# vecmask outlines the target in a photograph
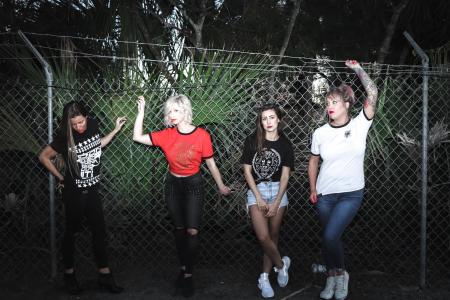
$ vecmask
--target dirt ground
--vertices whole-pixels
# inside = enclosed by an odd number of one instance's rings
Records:
[[[79,279],[83,289],[82,294],[77,296],[67,295],[64,291],[61,278],[51,281],[39,277],[16,279],[0,279],[0,299],[14,300],[37,299],[54,300],[61,299],[104,300],[108,299],[127,300],[156,299],[160,300],[173,299],[185,299],[181,296],[175,295],[173,280],[177,274],[175,269],[155,271],[151,272],[140,267],[133,267],[115,274],[116,280],[126,289],[122,294],[114,295],[99,290],[96,283],[95,273],[82,275]],[[416,286],[401,284],[402,280],[380,273],[350,273],[350,289],[349,300],[380,300],[384,299],[401,300],[407,300],[450,299],[450,288],[433,288],[422,290]],[[241,274],[233,274],[231,268],[220,270],[208,270],[200,267],[195,274],[196,293],[191,299],[207,300],[212,299],[228,299],[239,300],[262,299],[256,285],[258,274],[250,274],[245,276]],[[271,275],[271,280],[275,293],[274,299],[281,299],[304,300],[319,299],[318,295],[325,280],[323,274],[303,274],[299,276],[291,272],[289,285],[284,288],[279,288],[276,283],[275,275]]]

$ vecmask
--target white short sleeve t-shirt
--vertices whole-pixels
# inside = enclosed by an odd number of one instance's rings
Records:
[[[346,124],[336,127],[326,124],[315,130],[312,137],[311,154],[321,156],[322,160],[316,187],[318,194],[327,194],[347,192],[358,190],[364,188],[364,158],[368,131],[372,123],[365,115],[362,109],[357,117],[353,118]]]

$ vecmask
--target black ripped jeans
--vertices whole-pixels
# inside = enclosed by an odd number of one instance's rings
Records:
[[[185,177],[177,177],[168,172],[165,182],[165,197],[168,209],[171,215],[175,228],[175,239],[178,257],[181,265],[186,267],[186,274],[192,274],[196,258],[198,252],[199,242],[198,234],[194,234],[187,231],[187,229],[194,229],[199,230],[203,206],[204,190],[204,182],[200,172],[193,175]]]

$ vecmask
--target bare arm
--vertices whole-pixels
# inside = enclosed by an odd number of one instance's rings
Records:
[[[151,140],[149,135],[147,134],[144,135],[142,132],[144,115],[145,111],[145,100],[143,96],[139,96],[138,99],[138,114],[137,114],[134,126],[133,133],[133,140],[140,143],[151,146],[152,144]]]
[[[316,187],[318,172],[318,167],[320,159],[320,156],[311,154],[309,159],[308,168],[308,174],[310,189],[310,195],[309,200],[310,198],[311,203],[315,204],[317,201],[317,192]]]
[[[283,165],[280,180],[279,188],[277,193],[276,198],[273,204],[269,205],[269,209],[267,213],[266,212],[266,217],[271,217],[276,215],[283,196],[286,192],[291,171],[290,172],[290,167],[284,166]]]
[[[256,185],[256,183],[252,174],[252,166],[247,164],[243,164],[243,168],[244,176],[249,187],[256,199],[256,203],[259,209],[262,210],[268,210],[268,206],[267,204],[262,197]]]
[[[374,117],[376,110],[376,104],[378,96],[378,90],[376,85],[373,81],[368,75],[357,61],[353,60],[347,60],[345,64],[351,69],[354,70],[361,82],[364,87],[367,94],[367,98],[364,103],[364,111],[368,119],[372,119]]]
[[[117,117],[116,124],[114,130],[105,136],[101,138],[101,146],[102,148],[109,144],[114,137],[122,128],[126,121],[126,118],[124,117],[119,117],[118,119]]]
[[[213,157],[210,158],[206,159],[205,158],[206,165],[207,163],[208,168],[212,175],[218,187],[220,192],[222,195],[226,195],[230,194],[231,191],[229,187],[224,185],[220,172],[217,166]]]
[[[63,181],[64,180],[64,176],[60,173],[52,161],[53,158],[58,154],[51,146],[47,145],[40,153],[39,156],[39,160],[50,173],[56,177],[59,181]]]
[[[279,190],[278,191],[275,202],[276,203],[279,205],[281,202],[281,200],[287,189],[289,179],[291,171],[290,172],[290,167],[284,166],[282,168],[282,173],[281,173]]]

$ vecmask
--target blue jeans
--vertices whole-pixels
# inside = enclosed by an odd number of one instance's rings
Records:
[[[325,261],[328,270],[339,268],[340,269],[345,269],[343,245],[341,238],[344,231],[354,218],[362,202],[364,189],[361,190],[323,195],[318,197],[318,201],[316,205],[323,231],[323,239],[322,243]]]

